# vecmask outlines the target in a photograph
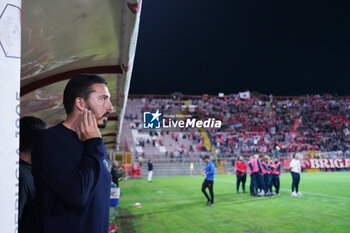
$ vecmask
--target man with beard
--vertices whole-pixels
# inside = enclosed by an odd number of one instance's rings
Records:
[[[64,232],[79,233],[107,233],[109,226],[109,205],[111,178],[106,155],[106,150],[99,129],[106,126],[109,115],[113,108],[106,82],[100,75],[82,74],[74,77],[69,81],[64,91],[63,102],[67,117],[65,121],[42,132],[40,136],[40,143],[33,151],[32,155],[33,173],[37,194],[35,201],[37,220],[35,225],[37,233],[60,233]]]

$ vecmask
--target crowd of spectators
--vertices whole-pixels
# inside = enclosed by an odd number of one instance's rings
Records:
[[[294,97],[277,97],[265,95],[253,95],[249,98],[242,99],[237,95],[232,94],[221,98],[213,96],[170,98],[142,98],[144,105],[138,112],[127,118],[133,120],[141,120],[141,111],[158,110],[162,112],[173,113],[181,111],[185,114],[189,114],[193,117],[203,119],[214,118],[223,122],[221,129],[212,128],[207,130],[211,140],[219,155],[262,153],[270,154],[288,152],[315,151],[341,151],[348,154],[350,150],[350,133],[348,127],[348,120],[350,116],[350,97],[341,97],[329,95],[310,95]],[[190,148],[180,148],[186,152],[205,150],[202,137],[193,133],[194,129],[184,129],[184,133],[194,140]],[[172,135],[172,139],[176,140],[177,136]]]

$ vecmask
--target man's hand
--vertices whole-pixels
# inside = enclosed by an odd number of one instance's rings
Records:
[[[206,177],[206,173],[202,172],[202,174],[205,178]]]
[[[96,119],[95,117],[90,110],[84,110],[82,113],[80,125],[80,140],[84,142],[85,141],[92,138],[101,138],[101,135],[97,125]]]

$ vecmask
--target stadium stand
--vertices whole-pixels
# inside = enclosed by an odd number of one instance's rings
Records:
[[[222,129],[206,129],[207,133],[219,159],[233,158],[238,154],[247,155],[253,153],[262,153],[271,155],[307,151],[317,151],[326,152],[339,151],[338,155],[349,157],[350,153],[350,142],[348,124],[348,120],[350,116],[350,98],[327,95],[313,95],[294,97],[277,97],[259,94],[243,100],[236,94],[227,95],[222,98],[215,96],[186,96],[177,94],[177,96],[129,96],[122,129],[121,146],[125,151],[130,151],[135,155],[134,159],[141,162],[145,159],[151,158],[161,162],[180,162],[184,160],[188,162],[199,162],[199,158],[207,153],[202,134],[196,129],[173,132],[164,130],[154,131],[142,130],[142,111],[177,112],[181,111],[186,114],[191,114],[194,118],[204,119],[214,118],[223,121]]]

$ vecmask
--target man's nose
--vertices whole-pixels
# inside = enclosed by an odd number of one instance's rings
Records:
[[[107,111],[109,111],[109,112],[113,110],[114,108],[112,103],[109,99],[107,107]]]

